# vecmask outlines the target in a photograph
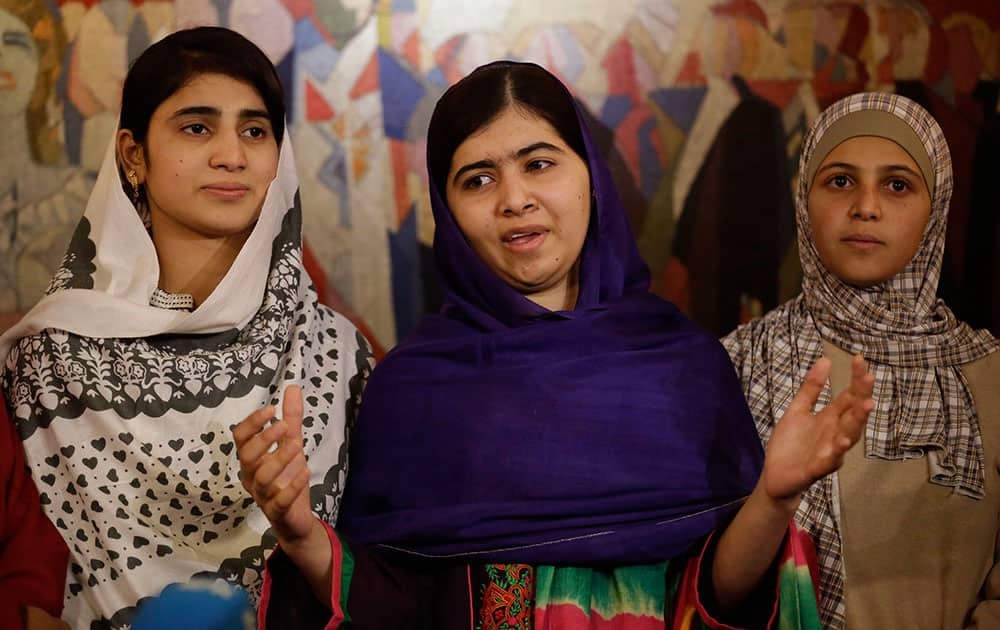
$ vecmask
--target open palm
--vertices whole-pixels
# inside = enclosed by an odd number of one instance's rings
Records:
[[[808,373],[805,381],[785,413],[776,424],[767,447],[762,479],[766,493],[775,500],[785,500],[795,498],[817,480],[835,471],[841,466],[845,453],[858,441],[874,403],[872,396],[874,376],[867,373],[864,360],[859,354],[852,361],[851,384],[828,405],[816,414],[813,410],[831,371],[830,359],[822,358],[814,364]]]

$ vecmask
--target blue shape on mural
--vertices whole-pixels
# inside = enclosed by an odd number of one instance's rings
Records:
[[[132,63],[151,43],[145,20],[141,19],[134,19],[129,30],[127,41],[127,62],[130,67]]]
[[[125,33],[133,8],[130,2],[100,2],[95,5],[102,12],[103,12],[117,33]],[[48,3],[53,15],[59,15],[59,10],[52,6],[55,3]]]
[[[845,58],[839,54],[834,58],[834,63],[830,81],[837,82],[843,82],[847,81],[847,68]]]
[[[617,128],[627,115],[632,107],[632,102],[629,96],[623,95],[612,95],[607,97],[600,114],[601,121],[607,126],[612,129]]]
[[[408,12],[416,12],[416,4],[415,0],[393,0],[392,5],[393,13]]]
[[[690,132],[707,91],[705,87],[677,87],[657,89],[649,93],[649,97],[683,132]]]
[[[396,326],[397,339],[404,339],[414,328],[424,312],[423,295],[420,270],[419,245],[416,229],[416,219],[417,213],[414,203],[394,235],[391,231],[388,236],[391,265],[392,288]]]
[[[216,6],[218,13],[220,26],[229,27],[230,11],[232,0],[212,0],[212,4]]]
[[[827,47],[821,44],[814,44],[814,68],[821,68],[826,64],[831,53]]]
[[[639,161],[642,193],[648,200],[653,196],[659,183],[663,167],[659,160],[658,154],[653,143],[653,136],[656,132],[656,119],[651,117],[641,125],[638,133],[639,147]]]
[[[377,52],[383,112],[384,134],[390,138],[400,140],[410,140],[407,133],[410,119],[425,91],[423,85],[390,53],[379,47]]]
[[[63,112],[63,116],[65,135],[65,150],[69,163],[79,165],[82,159],[82,134],[84,118],[77,108],[68,99],[64,101]]]
[[[294,28],[294,44],[296,53],[300,53],[326,42],[324,36],[315,26],[313,22],[310,18],[303,18],[296,22]]]
[[[68,97],[63,102],[63,118],[66,156],[71,164],[81,164],[83,116]],[[56,82],[57,94],[66,95],[68,90],[69,72],[65,71],[60,72]],[[67,70],[70,66],[76,44],[75,42],[67,46],[62,62],[62,67]]]
[[[448,81],[440,67],[434,66],[427,75],[427,80],[433,83],[444,87],[448,87]]]
[[[297,122],[293,114],[294,110],[294,104],[299,101],[294,100],[296,91],[295,70],[295,56],[293,52],[289,52],[280,62],[276,64],[275,68],[281,82],[286,103],[286,117],[289,124]]]
[[[351,221],[347,172],[347,152],[340,143],[330,139],[331,149],[328,158],[324,161],[317,174],[318,180],[337,195],[339,204],[339,222],[342,227],[351,228]]]
[[[295,25],[295,54],[299,65],[314,78],[325,82],[333,72],[341,54],[328,42],[310,19],[301,19]]]
[[[299,63],[303,69],[313,77],[324,82],[326,82],[335,69],[340,56],[340,52],[328,44],[324,43],[301,53],[296,53]]]
[[[583,55],[579,45],[574,35],[570,29],[562,24],[553,28],[553,33],[559,42],[568,62],[564,65],[560,66],[560,71],[565,79],[572,82],[578,80],[584,70]]]

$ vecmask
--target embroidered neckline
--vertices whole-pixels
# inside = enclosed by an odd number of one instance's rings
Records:
[[[183,293],[171,293],[160,288],[156,288],[150,298],[149,304],[154,307],[172,310],[194,311],[194,295]]]

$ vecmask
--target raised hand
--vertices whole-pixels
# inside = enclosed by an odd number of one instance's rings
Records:
[[[866,371],[865,361],[859,354],[852,359],[852,373],[850,386],[842,392],[827,406],[818,413],[812,411],[830,374],[831,362],[826,358],[819,359],[808,372],[806,379],[787,410],[775,426],[767,448],[761,481],[767,495],[777,501],[798,501],[799,496],[815,481],[838,469],[842,464],[845,453],[858,441],[870,412],[874,407],[872,396],[874,376]]]
[[[234,428],[233,433],[241,466],[241,482],[269,520],[280,543],[285,546],[305,538],[312,530],[315,518],[311,511],[308,488],[310,475],[303,449],[302,434],[303,401],[300,388],[294,384],[286,388],[282,405],[282,417],[266,428],[265,424],[276,415],[274,407],[268,406],[250,415]]]

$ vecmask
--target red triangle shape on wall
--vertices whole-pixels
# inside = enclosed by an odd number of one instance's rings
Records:
[[[307,120],[311,122],[324,121],[329,120],[334,117],[335,112],[319,92],[310,81],[306,80],[305,85],[306,91],[305,95],[306,115]]]

